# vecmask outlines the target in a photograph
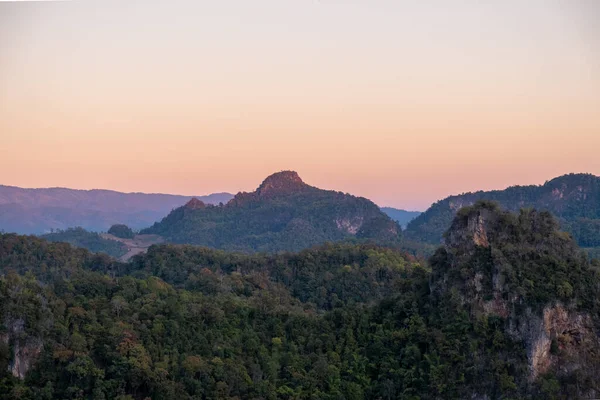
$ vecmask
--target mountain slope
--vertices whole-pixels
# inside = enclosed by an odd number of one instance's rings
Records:
[[[0,185],[0,231],[35,234],[48,232],[52,229],[64,229],[77,226],[93,231],[106,231],[112,224],[123,223],[135,229],[147,226],[163,216],[174,208],[186,203],[194,197],[162,194],[126,193],[107,190],[79,190],[60,188],[27,189]],[[227,192],[198,197],[208,203],[228,202],[232,197]]]
[[[432,271],[430,287],[434,318],[451,335],[461,335],[454,348],[441,351],[452,358],[457,350],[470,356],[464,367],[449,371],[449,378],[461,382],[466,370],[475,379],[469,391],[492,398],[521,398],[527,392],[534,398],[597,398],[600,388],[595,382],[600,370],[600,339],[598,335],[600,303],[597,294],[600,283],[600,272],[597,261],[591,263],[568,235],[558,230],[558,224],[549,212],[526,209],[516,214],[502,210],[496,203],[481,201],[458,212],[445,236],[445,243],[430,260]],[[472,398],[464,392],[458,398]]]
[[[417,217],[422,213],[418,211],[408,211],[400,209],[389,207],[382,207],[381,210],[385,213],[392,219],[400,224],[403,229],[408,225],[408,223]]]
[[[68,243],[76,247],[80,247],[96,253],[100,252],[105,253],[113,257],[118,258],[126,254],[128,250],[124,244],[118,241],[104,238],[99,234],[94,232],[89,232],[79,227],[74,228],[69,228],[63,231],[61,230],[42,235],[42,238],[50,242],[63,242]]]
[[[373,203],[367,199],[353,196],[339,192],[323,190],[305,184],[295,172],[283,171],[267,177],[255,192],[238,194],[224,206],[212,206],[195,199],[172,212],[160,222],[140,232],[146,234],[159,234],[170,242],[202,245],[216,248],[248,252],[255,251],[295,251],[328,241],[336,241],[350,238],[371,239],[377,242],[397,242],[401,229]]]
[[[498,202],[503,208],[513,211],[529,207],[549,211],[558,218],[562,228],[572,233],[579,244],[583,247],[595,247],[600,246],[600,178],[590,174],[569,174],[554,179],[542,185],[520,186],[510,187],[504,190],[482,191],[451,196],[432,205],[429,209],[409,223],[406,230],[406,237],[428,243],[440,243],[444,232],[448,229],[457,211],[463,207],[471,205],[480,200],[489,200]]]

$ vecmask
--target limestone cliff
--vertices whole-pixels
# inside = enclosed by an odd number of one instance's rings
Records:
[[[527,381],[534,386],[540,378],[549,374],[560,379],[576,379],[583,382],[577,395],[583,398],[594,398],[600,391],[592,378],[600,373],[600,339],[598,335],[598,308],[596,300],[598,285],[598,273],[582,254],[569,236],[558,230],[556,221],[547,213],[526,210],[517,215],[501,210],[494,203],[482,202],[460,210],[445,238],[445,244],[432,259],[432,270],[431,290],[435,300],[454,302],[458,308],[467,309],[474,320],[493,317],[503,320],[505,333],[516,343],[520,343],[526,355],[528,371]]]
[[[24,329],[25,321],[19,318],[17,319],[9,319],[3,324],[7,332],[0,335],[0,341],[12,349],[12,353],[8,368],[12,375],[20,379],[24,379],[28,371],[31,369],[41,352],[43,347],[43,343],[40,337],[27,335]]]

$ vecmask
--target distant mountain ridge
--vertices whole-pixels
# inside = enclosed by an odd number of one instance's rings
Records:
[[[381,207],[381,210],[385,213],[392,219],[399,223],[404,230],[408,224],[408,223],[420,215],[422,213],[419,211],[407,211],[402,209],[398,209],[390,207]]]
[[[293,171],[281,171],[266,178],[254,192],[240,192],[224,206],[209,206],[195,198],[182,207],[175,209],[161,221],[140,232],[144,234],[157,234],[174,243],[202,245],[214,248],[247,252],[262,251],[295,251],[328,241],[336,241],[354,238],[359,239],[368,239],[378,242],[394,242],[399,240],[400,227],[369,200],[335,191],[324,190],[308,185]]]
[[[534,208],[548,211],[556,216],[562,228],[572,234],[581,247],[600,247],[600,178],[591,174],[568,174],[553,179],[542,185],[518,186],[510,187],[504,190],[482,191],[451,196],[436,203],[408,224],[405,234],[407,238],[427,243],[440,243],[444,232],[449,228],[457,211],[463,207],[472,205],[481,200],[489,200],[497,202],[504,208],[511,211],[517,211],[522,208]]]
[[[100,189],[82,190],[63,188],[46,188],[32,189],[0,185],[0,230],[25,234],[39,234],[58,229],[65,229],[78,226],[91,231],[106,231],[112,224],[123,223],[134,229],[139,229],[153,223],[175,208],[191,200],[195,196],[186,196],[166,194],[128,193]],[[216,193],[196,198],[211,204],[226,203],[234,196],[228,193]]]

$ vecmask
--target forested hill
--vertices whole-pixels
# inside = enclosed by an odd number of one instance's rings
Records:
[[[62,243],[50,243],[35,237],[0,234],[0,399],[190,399],[425,399],[484,398],[561,399],[598,397],[599,353],[599,264],[584,257],[568,235],[561,232],[550,214],[531,211],[512,214],[486,202],[459,212],[443,246],[431,259],[429,266],[399,252],[370,245],[331,244],[297,253],[247,255],[185,245],[159,245],[125,263]]]
[[[397,243],[400,236],[400,227],[385,214],[373,203],[367,199],[334,191],[322,190],[305,184],[295,172],[283,171],[267,177],[255,192],[239,193],[224,206],[212,206],[195,199],[172,212],[161,221],[139,233],[146,234],[159,234],[169,242],[201,245],[215,248],[247,252],[262,251],[295,251],[328,241],[337,241],[351,238],[371,240],[380,243]]]
[[[484,199],[498,202],[503,208],[513,211],[528,207],[549,211],[558,218],[562,228],[572,233],[579,245],[583,247],[600,247],[600,178],[590,174],[569,174],[551,180],[540,186],[518,186],[510,187],[504,190],[474,192],[449,197],[436,203],[426,211],[408,224],[405,235],[412,240],[436,244],[441,243],[443,234],[449,227],[457,211],[463,207]]]
[[[80,227],[63,230],[60,230],[50,233],[41,236],[42,238],[51,242],[65,242],[77,247],[81,247],[97,253],[105,253],[113,257],[118,258],[127,253],[127,247],[122,243],[115,240],[104,239],[100,234],[93,232],[89,232]]]
[[[62,230],[74,227],[81,227],[90,231],[106,231],[113,224],[122,223],[137,229],[144,228],[177,207],[182,205],[194,197],[165,194],[125,193],[108,190],[79,190],[64,188],[43,188],[31,189],[0,185],[0,231],[26,234],[37,234],[48,233],[52,230]],[[227,192],[198,197],[204,202],[216,204],[229,201],[233,196]]]

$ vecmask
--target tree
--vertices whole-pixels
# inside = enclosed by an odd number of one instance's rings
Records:
[[[120,238],[126,239],[130,239],[134,237],[135,235],[131,228],[130,229],[127,225],[121,224],[113,224],[108,231],[108,233]]]

